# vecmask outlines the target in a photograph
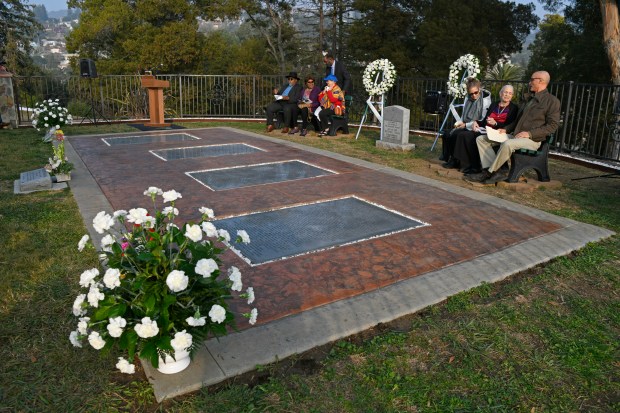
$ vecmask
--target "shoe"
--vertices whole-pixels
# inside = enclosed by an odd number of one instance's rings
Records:
[[[481,169],[477,168],[467,167],[469,168],[465,168],[462,172],[466,175],[473,175],[481,173]]]
[[[464,179],[470,182],[482,182],[490,178],[492,174],[487,171],[488,170],[483,170],[482,172],[475,174],[465,175]]]
[[[287,127],[286,127],[282,129],[281,132],[282,133],[284,134],[289,132],[289,128]]]
[[[481,182],[486,185],[494,185],[499,182],[503,181],[508,178],[507,177],[507,173],[503,172],[499,170],[490,175],[487,179]]]
[[[454,169],[456,168],[456,164],[453,158],[452,158],[447,162],[442,163],[442,167],[448,169]]]
[[[445,160],[443,153],[442,155],[441,153],[438,159],[442,161]]]
[[[302,129],[300,135],[302,137],[306,136],[307,132],[307,129]]]
[[[269,133],[273,131],[274,129],[274,125],[268,125],[266,131]]]
[[[288,133],[289,135],[293,135],[299,132],[299,128],[297,127],[294,128],[290,131]]]
[[[318,133],[318,136],[321,137],[327,135],[328,135],[329,131],[329,129],[325,129],[325,130]]]

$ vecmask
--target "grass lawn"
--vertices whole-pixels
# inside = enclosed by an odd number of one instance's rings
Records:
[[[620,237],[616,236],[496,284],[486,284],[455,296],[424,311],[281,362],[217,386],[158,404],[142,371],[130,377],[115,370],[115,354],[102,355],[91,349],[74,349],[68,341],[69,332],[75,328],[71,309],[80,272],[97,264],[96,253],[77,253],[77,243],[86,230],[70,190],[13,195],[13,182],[22,172],[43,166],[52,150],[40,140],[42,133],[26,128],[0,131],[0,291],[0,412],[159,411],[184,412],[605,412],[620,412]],[[411,139],[418,147],[411,155],[374,148],[378,131],[363,131],[358,140],[350,138],[324,139],[283,135],[275,131],[271,135],[434,178],[620,232],[620,178],[599,178],[574,181],[570,179],[602,173],[560,161],[551,160],[551,177],[564,183],[561,188],[522,193],[500,188],[474,188],[462,181],[439,176],[427,165],[438,153],[429,151],[432,139],[417,136]],[[66,135],[136,131],[127,125],[64,127]],[[232,126],[262,134],[263,124],[202,122],[183,125],[189,127]]]

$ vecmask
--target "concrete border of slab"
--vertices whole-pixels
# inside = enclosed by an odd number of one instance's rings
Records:
[[[406,172],[295,143],[232,128],[219,128],[329,157],[441,189],[544,220],[559,224],[562,228],[556,231],[465,262],[456,264],[347,299],[331,303],[220,338],[206,341],[188,368],[181,373],[169,376],[160,373],[148,363],[143,363],[146,375],[152,385],[158,402],[208,386],[256,369],[260,365],[265,365],[334,341],[413,313],[458,293],[486,283],[492,283],[582,248],[591,242],[596,242],[614,235],[613,231],[550,214],[545,212],[464,188]],[[69,139],[66,148],[67,155],[76,167],[71,186],[75,198],[93,240],[98,243],[101,236],[92,230],[92,218],[101,210],[112,211],[111,206],[71,145]]]

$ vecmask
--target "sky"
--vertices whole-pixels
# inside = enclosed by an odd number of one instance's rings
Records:
[[[29,0],[30,4],[41,4],[45,5],[47,11],[55,11],[67,9],[66,0]],[[537,0],[511,0],[517,3],[525,4],[531,2],[536,5],[536,14],[541,18],[544,16],[545,12],[542,7]]]

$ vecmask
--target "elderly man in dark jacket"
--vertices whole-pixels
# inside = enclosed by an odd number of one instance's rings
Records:
[[[298,84],[299,78],[296,72],[290,72],[286,77],[289,82],[282,86],[279,90],[274,89],[273,93],[276,97],[276,101],[269,104],[266,108],[266,114],[267,132],[271,132],[274,128],[273,121],[274,115],[281,110],[284,116],[284,127],[280,133],[288,133],[290,128],[295,126],[297,119],[299,109],[297,105],[301,98],[303,93],[303,89],[302,85]]]
[[[500,133],[508,133],[508,139],[501,144],[496,155],[492,147],[499,144],[488,139],[486,135],[479,136],[476,141],[481,159],[482,166],[485,170],[479,175],[470,176],[467,180],[480,181],[486,184],[493,184],[507,179],[507,174],[500,170],[501,166],[509,160],[513,152],[519,149],[537,150],[548,135],[556,131],[559,125],[561,104],[559,100],[548,92],[547,87],[550,81],[550,74],[545,71],[536,71],[530,78],[529,85],[532,95],[526,103],[520,106],[516,121],[506,126],[504,130],[500,129]]]

